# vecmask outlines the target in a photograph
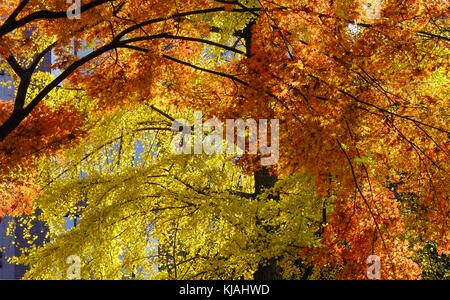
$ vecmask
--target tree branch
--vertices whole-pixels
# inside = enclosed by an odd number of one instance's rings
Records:
[[[173,61],[183,65],[188,66],[197,70],[209,73],[223,77],[228,78],[232,80],[240,83],[246,86],[250,85],[246,82],[234,76],[224,73],[204,68],[200,67],[184,61],[178,59],[164,54],[162,56],[165,58]]]
[[[145,21],[134,25],[126,29],[116,37],[117,41],[121,39],[127,34],[132,32],[145,26],[169,20],[174,19],[195,15],[213,13],[226,11],[225,7],[216,7],[214,8],[206,9],[175,14],[168,16]],[[232,9],[231,12],[245,12],[248,10],[240,9]],[[260,11],[259,7],[254,9],[247,9],[250,11]]]
[[[53,43],[47,47],[40,53],[37,56],[32,63],[28,69],[32,72],[37,68],[40,62],[45,56],[45,55],[51,51],[53,47],[58,43],[55,42]]]
[[[14,56],[11,54],[10,56],[6,57],[6,60],[15,73],[21,78],[24,76],[24,70],[20,65]]]
[[[161,38],[173,39],[178,40],[190,41],[202,43],[221,48],[230,51],[243,55],[247,55],[245,52],[232,47],[228,46],[208,40],[199,38],[188,37],[171,35],[172,34],[166,33],[162,33]],[[126,44],[142,41],[148,40],[149,38],[152,39],[151,36],[145,36],[141,37],[131,38],[127,40],[122,40],[121,43]]]
[[[67,11],[59,11],[55,12],[46,10],[37,11],[19,20],[14,20],[20,12],[29,1],[27,0],[22,2],[18,7],[8,19],[5,23],[0,26],[0,38],[9,33],[33,21],[45,19],[54,19],[67,18]],[[108,2],[115,1],[113,0],[96,0],[80,7],[81,13],[101,5]]]

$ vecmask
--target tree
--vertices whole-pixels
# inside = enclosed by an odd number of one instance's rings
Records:
[[[2,55],[2,69],[13,75],[17,88],[14,103],[2,103],[0,134],[0,141],[2,145],[2,171],[5,190],[12,187],[16,190],[27,182],[26,178],[19,182],[8,175],[17,173],[17,169],[33,166],[34,157],[42,155],[53,155],[68,144],[73,144],[83,133],[81,126],[86,116],[93,117],[99,114],[113,111],[121,105],[154,98],[154,93],[165,90],[164,78],[171,75],[166,73],[167,64],[157,64],[161,55],[161,47],[172,47],[167,41],[175,41],[182,45],[190,42],[229,49],[233,48],[203,39],[181,35],[179,21],[183,18],[208,18],[203,15],[222,13],[226,11],[226,7],[208,7],[211,1],[195,1],[181,5],[164,3],[155,8],[151,3],[147,3],[150,14],[145,16],[133,8],[135,3],[120,3],[116,1],[93,1],[85,3],[80,9],[83,16],[80,22],[67,19],[67,3],[63,1],[14,1],[1,3],[1,15],[4,21],[0,29],[0,55]],[[69,103],[65,100],[75,97],[79,99],[85,95],[67,92],[62,96],[59,85],[69,77],[74,87],[73,91],[97,81],[95,89],[87,88],[88,96],[95,95],[95,108],[91,102],[89,111]],[[55,78],[43,75],[37,69],[42,60],[51,50],[59,60],[52,67],[63,71]],[[23,193],[9,192],[3,195],[4,210],[10,213],[17,207],[17,198],[10,195],[19,195],[21,199]],[[140,41],[147,41],[154,55],[141,55],[129,51],[140,47],[132,45]],[[87,47],[80,40],[85,41],[89,45],[101,45],[84,57],[79,57],[73,54]],[[164,32],[149,36],[143,26],[163,26]],[[147,65],[141,65],[143,73],[127,72],[128,78],[123,77],[124,72],[134,69],[143,58]],[[240,8],[229,12],[239,14],[245,27],[247,9]],[[197,28],[188,20],[189,25],[185,32],[196,33],[203,28]],[[141,89],[134,89],[130,83],[140,81]],[[83,73],[83,70],[96,70],[91,75]],[[102,81],[109,84],[103,87],[99,85]],[[181,14],[175,11],[191,9]],[[103,88],[112,83],[108,91]],[[32,128],[33,124],[44,129]],[[192,47],[188,45],[184,48],[188,51]],[[65,118],[68,122],[62,122],[59,118]],[[85,83],[79,85],[79,80]],[[42,141],[49,141],[43,145]],[[129,15],[131,11],[135,16]]]
[[[260,168],[251,155],[245,155],[237,161],[242,170],[268,180],[260,186],[270,189],[266,197],[274,208],[284,201],[275,191],[279,181],[274,175],[302,180],[304,172],[312,177],[318,198],[326,200],[319,228],[310,229],[322,238],[322,247],[299,246],[298,254],[313,264],[323,266],[327,264],[343,266],[340,277],[363,278],[367,256],[375,254],[383,259],[383,278],[419,278],[420,270],[413,257],[425,240],[435,243],[440,253],[448,253],[448,124],[448,31],[445,1],[385,1],[380,9],[380,19],[373,19],[364,7],[365,1],[246,1],[125,1],[82,1],[81,19],[67,19],[65,1],[29,1],[3,3],[0,8],[4,21],[0,28],[0,52],[10,73],[15,73],[17,91],[14,104],[3,105],[0,145],[18,145],[21,128],[30,128],[27,122],[55,116],[59,112],[78,121],[67,124],[64,131],[32,132],[37,138],[51,136],[51,146],[38,155],[56,155],[56,150],[74,147],[79,142],[84,150],[95,132],[126,106],[133,110],[147,104],[177,112],[183,109],[201,109],[210,116],[230,118],[280,119],[280,163],[272,170],[272,176]],[[37,147],[14,147],[2,153],[2,162],[11,157],[3,181],[13,189],[23,186],[23,180],[14,185],[17,175],[9,176],[11,168],[35,168],[39,157],[27,160],[24,155]],[[34,72],[42,57],[51,50],[59,56],[58,62],[53,66],[63,70],[58,77],[41,81],[33,94],[30,87],[37,82]],[[270,258],[269,270],[277,270],[273,276],[292,274],[282,255],[258,256],[247,270],[259,274],[253,265]],[[83,100],[78,104],[70,96],[61,100],[53,94],[63,81],[68,92],[80,91]],[[282,223],[275,222],[268,227],[258,223],[257,229],[267,233],[269,238],[258,246],[270,244]],[[27,199],[34,197],[43,183],[30,169],[20,173],[37,181]],[[10,195],[24,195],[23,190],[8,193],[7,208],[18,201]],[[86,47],[94,48],[91,53],[82,57],[71,54]],[[265,202],[256,194],[242,198],[261,205]],[[223,266],[224,255],[220,255],[214,266]],[[414,194],[405,200],[399,194]],[[286,187],[286,191],[297,189],[295,185]],[[189,253],[188,241],[181,239]],[[333,205],[333,214],[325,208]],[[68,137],[61,142],[63,132]],[[170,159],[176,165],[177,156]]]
[[[121,110],[104,125],[91,132],[92,138],[66,153],[65,162],[41,160],[37,171],[36,184],[45,188],[45,193],[32,204],[42,210],[39,219],[46,222],[50,229],[48,238],[51,242],[41,247],[29,249],[19,261],[32,266],[26,277],[35,279],[66,278],[67,257],[77,254],[82,260],[81,279],[119,279],[126,277],[170,279],[252,279],[255,272],[265,276],[264,263],[276,259],[282,270],[274,275],[286,278],[299,278],[304,270],[297,263],[300,249],[318,245],[319,237],[315,234],[321,227],[323,200],[315,194],[312,179],[305,174],[282,176],[269,190],[261,186],[271,178],[259,172],[260,179],[247,175],[224,155],[178,155],[159,145],[169,144],[173,134],[167,126],[167,120],[149,106],[143,105],[134,110]],[[80,218],[75,228],[65,231],[66,218]]]

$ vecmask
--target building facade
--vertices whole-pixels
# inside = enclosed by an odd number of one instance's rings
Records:
[[[30,246],[30,238],[24,238],[22,224],[19,219],[7,217],[0,222],[0,280],[17,280],[22,278],[27,270],[27,266],[13,264],[7,261],[13,257],[17,257],[21,255],[21,249],[25,248]],[[31,221],[31,236],[35,236],[38,238],[31,243],[35,245],[41,245],[44,243],[47,229],[44,223],[36,220]]]

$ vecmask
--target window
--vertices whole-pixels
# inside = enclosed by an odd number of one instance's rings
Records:
[[[71,229],[75,227],[77,227],[76,226],[80,219],[79,217],[63,217],[63,218],[65,221],[65,229],[66,231]]]

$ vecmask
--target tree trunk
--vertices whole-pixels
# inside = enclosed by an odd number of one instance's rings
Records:
[[[267,261],[261,261],[256,272],[255,271],[254,278],[256,280],[282,280],[282,271],[278,264],[278,258],[271,258]],[[264,189],[268,189],[274,187],[278,179],[277,175],[271,175],[268,169],[265,167],[255,173],[255,198],[262,193]],[[270,195],[271,199],[279,200],[279,195]],[[263,226],[265,231],[270,231],[275,230],[267,226]],[[257,226],[262,226],[261,221],[257,219]]]
[[[282,280],[282,271],[280,267],[278,267],[277,258],[271,258],[267,261],[262,261],[260,262],[257,270],[254,275],[255,280]],[[255,200],[262,193],[264,189],[268,189],[274,187],[278,179],[277,175],[271,175],[269,171],[265,166],[254,174],[255,178],[255,192],[254,196]],[[241,36],[245,41],[246,51],[248,56],[252,55],[251,51],[252,45],[252,28],[257,22],[253,21],[247,25],[242,32]],[[269,196],[276,200],[279,200],[279,195],[271,195]],[[264,226],[264,230],[269,231],[273,230],[273,228],[269,228],[266,226]],[[257,219],[257,226],[262,226],[261,221]]]

